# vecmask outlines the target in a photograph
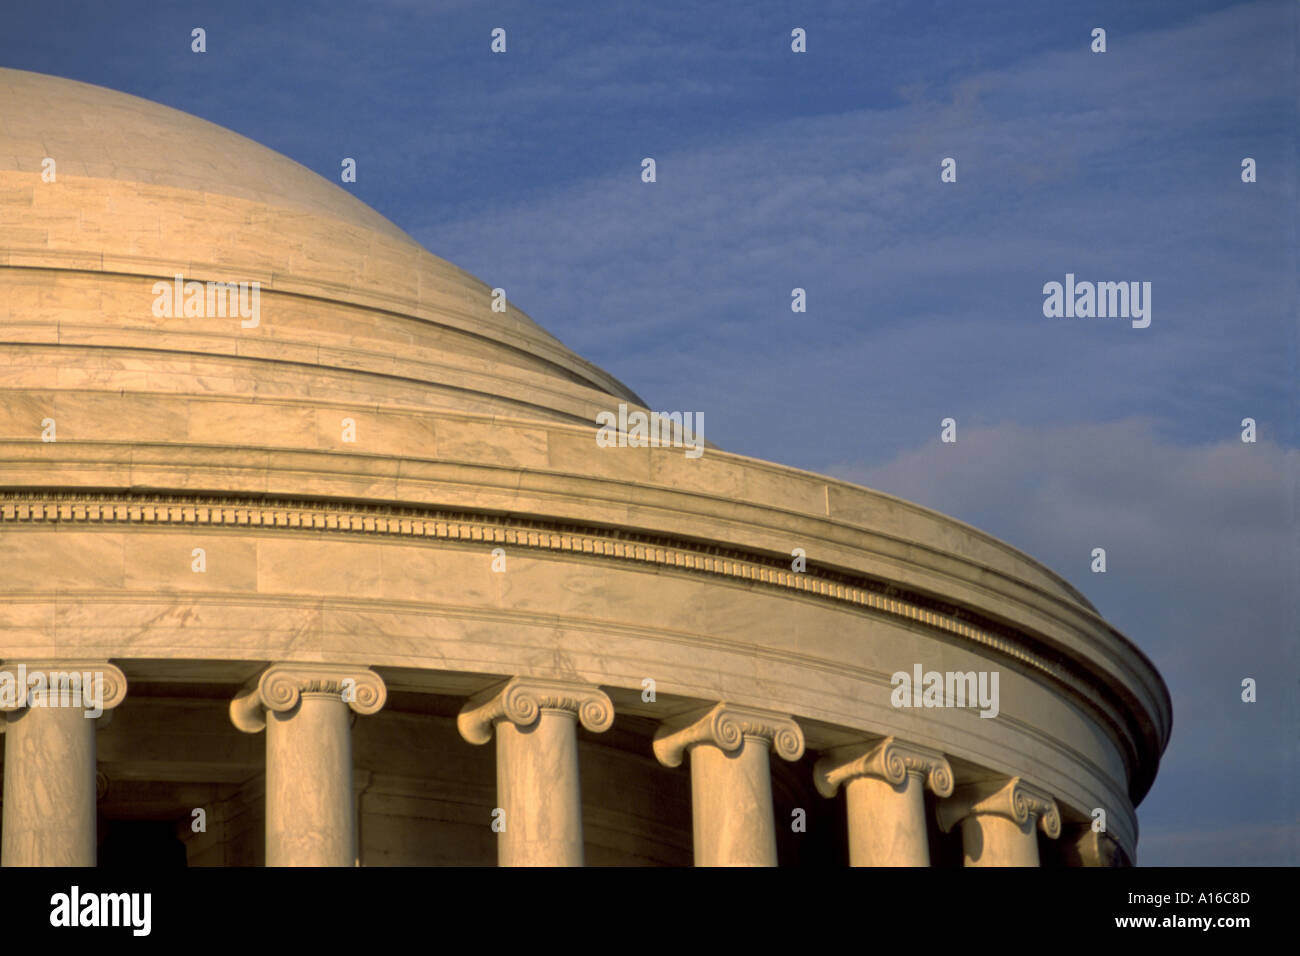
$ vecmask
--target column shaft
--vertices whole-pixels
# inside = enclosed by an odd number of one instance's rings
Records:
[[[306,692],[295,709],[285,712],[269,711],[266,716],[267,729],[266,746],[266,866],[354,866],[356,857],[353,803],[350,709],[338,694]]]
[[[845,786],[848,815],[850,865],[857,867],[888,866],[929,867],[929,853],[923,792],[924,780],[920,774],[908,773],[902,784],[896,785],[878,777],[860,776],[850,779]]]
[[[798,760],[805,752],[802,729],[789,715],[721,702],[710,708],[681,714],[660,725],[652,745],[657,759],[668,767],[678,767],[689,753],[691,775],[695,861],[696,866],[777,866],[777,856],[769,752],[773,750],[786,761]]]
[[[497,752],[497,800],[504,813],[504,829],[497,829],[499,866],[582,866],[584,854],[576,729],[579,722],[589,731],[604,732],[612,725],[614,714],[610,697],[593,685],[544,678],[516,677],[476,694],[462,707],[456,723],[465,740],[480,745],[488,743],[495,732]]]
[[[1036,831],[1041,830],[1048,838],[1057,839],[1062,831],[1059,809],[1049,793],[1015,777],[1003,780],[987,780],[962,787],[952,798],[941,803],[938,810],[940,829],[947,833],[959,824],[961,828],[965,866],[990,867],[1036,867],[1040,865]]]
[[[843,784],[846,794],[851,866],[926,866],[930,865],[924,790],[927,786],[940,797],[950,796],[953,790],[952,769],[942,753],[889,736],[870,744],[853,744],[827,752],[814,766],[814,781],[819,792],[831,798]]]
[[[386,688],[381,678],[368,668],[338,663],[273,663],[230,702],[230,717],[237,728],[250,734],[266,730],[266,866],[353,866],[357,861],[351,730],[352,713],[376,714],[386,701]]]
[[[5,866],[94,866],[96,862],[96,762],[95,719],[87,717],[80,707],[39,707],[6,713],[5,768],[3,794],[3,836],[0,858]]]
[[[498,799],[505,814],[506,830],[500,834],[497,850],[500,866],[582,866],[584,859],[576,734],[576,713],[562,710],[542,710],[536,723],[524,728],[507,719],[496,722]]]
[[[696,866],[774,866],[778,863],[770,775],[769,740],[747,736],[739,749],[730,752],[708,743],[695,744],[690,753],[695,859]]]
[[[1033,817],[1022,823],[998,814],[982,813],[969,815],[961,823],[964,858],[964,865],[974,867],[1036,867],[1040,865],[1035,821]]]

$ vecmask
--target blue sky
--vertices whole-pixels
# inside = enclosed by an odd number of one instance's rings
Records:
[[[704,411],[707,438],[729,450],[843,477],[941,509],[1003,538],[1063,573],[1158,664],[1175,698],[1175,733],[1154,789],[1140,810],[1143,865],[1300,863],[1297,835],[1298,642],[1297,587],[1297,4],[944,2],[558,4],[438,2],[168,4],[102,1],[17,6],[0,35],[0,64],[80,79],[157,100],[236,130],[337,181],[341,156],[358,159],[357,194],[433,251],[488,281],[576,351],[620,377],[657,408]],[[1080,279],[1152,282],[1152,324],[1043,318],[1041,286],[1070,272]],[[489,32],[507,29],[508,54],[488,54]],[[1107,548],[1108,573],[1089,573],[1091,548]],[[939,420],[957,419],[958,443],[939,443]],[[192,27],[207,29],[208,54],[189,52]],[[1240,702],[1240,679],[1259,680],[1258,703]],[[789,52],[793,26],[808,31],[808,54]],[[790,289],[807,289],[808,313],[790,312]],[[1259,443],[1242,444],[1239,422],[1257,419]],[[1089,52],[1092,28],[1107,29],[1107,53]],[[957,159],[957,183],[939,182],[942,158]],[[639,181],[644,156],[657,159],[658,183]],[[1258,183],[1241,183],[1240,161],[1257,160]]]

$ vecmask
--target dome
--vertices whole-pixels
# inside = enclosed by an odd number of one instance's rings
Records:
[[[493,312],[491,287],[424,250],[404,232],[343,189],[280,154],[219,126],[155,103],[88,84],[5,68],[0,71],[0,98],[5,106],[0,172],[40,174],[44,157],[55,159],[55,184],[27,175],[0,211],[12,265],[64,269],[71,275],[99,272],[97,282],[121,291],[105,304],[118,310],[84,327],[100,347],[152,339],[153,347],[181,354],[223,354],[316,368],[335,395],[369,397],[364,378],[373,374],[418,384],[411,402],[487,413],[512,412],[589,423],[611,396],[640,405],[635,395],[603,371],[575,355],[515,307]],[[252,338],[227,322],[194,321],[164,337],[137,315],[138,275],[169,279],[178,274],[200,282],[240,279],[260,282],[262,313],[275,331]],[[292,373],[279,384],[292,391],[302,380]],[[270,366],[259,377],[269,388]],[[30,184],[52,186],[37,193]]]
[[[57,661],[108,671],[118,715],[96,740],[49,749],[46,736],[73,733],[29,708],[8,708],[3,839],[5,862],[93,862],[96,794],[67,789],[73,807],[50,814],[18,753],[89,754],[94,766],[57,769],[70,780],[102,777],[101,820],[185,818],[201,798],[228,808],[210,837],[187,835],[190,862],[486,862],[499,847],[501,860],[688,863],[702,832],[724,834],[694,857],[713,862],[828,861],[838,850],[772,830],[772,814],[730,797],[692,806],[698,793],[763,794],[835,833],[833,796],[847,780],[925,766],[938,817],[919,799],[887,812],[910,815],[911,857],[973,861],[986,843],[997,860],[1038,861],[1031,814],[1065,863],[1134,859],[1138,804],[1151,786],[1172,727],[1168,690],[1150,661],[1066,580],[1013,547],[950,517],[865,487],[716,449],[630,440],[602,443],[602,417],[649,411],[630,389],[566,348],[513,305],[496,312],[491,287],[430,253],[343,189],[248,139],[178,111],[90,84],[0,69],[0,657],[0,672]],[[1002,702],[989,708],[916,706],[893,692],[900,673],[998,676]],[[490,828],[490,814],[508,804],[519,814],[552,813],[565,836],[522,845]],[[553,799],[512,800],[539,793],[535,742],[569,787]],[[846,838],[857,855],[878,812],[850,800]],[[309,752],[346,769],[344,781],[309,780],[294,755]],[[361,843],[349,822],[353,775],[365,777]],[[707,762],[756,740],[779,759]],[[1001,813],[1011,823],[964,844],[973,820]],[[1096,807],[1107,809],[1107,834],[1090,829]],[[328,690],[350,682],[365,693],[351,700]],[[477,747],[496,737],[502,763]],[[347,729],[344,705],[365,716]]]

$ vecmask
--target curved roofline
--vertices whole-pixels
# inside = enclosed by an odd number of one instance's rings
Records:
[[[139,169],[128,162],[116,163],[110,151],[106,163],[90,172],[91,163],[74,155],[63,160],[62,175],[194,190],[237,198],[334,219],[408,245],[416,257],[426,257],[490,296],[490,287],[476,276],[428,250],[409,233],[349,191],[290,157],[234,130],[175,107],[93,83],[31,71],[0,67],[0,93],[6,85],[24,84],[23,98],[39,100],[43,91],[63,87],[98,100],[94,114],[126,111],[140,115],[144,124],[167,122],[215,135],[247,155],[230,164],[224,177],[205,169],[201,179],[180,170]],[[471,330],[447,322],[445,326],[528,354],[550,363],[565,375],[579,375],[590,385],[647,407],[642,399],[622,381],[572,350],[530,315],[512,304],[509,313],[536,338],[540,352],[532,352],[493,332],[505,332],[487,324]],[[375,302],[362,290],[335,289],[320,296],[328,300],[375,309]],[[440,325],[415,303],[407,312],[381,305],[379,310]],[[0,152],[0,170],[25,171],[23,163],[10,153]],[[5,117],[18,139],[34,131],[20,125],[24,114]],[[71,134],[40,130],[41,147]],[[570,368],[545,353],[561,349]],[[313,281],[311,276],[293,276],[294,281]],[[129,257],[115,251],[114,258],[121,262]],[[263,283],[273,290],[275,282]],[[65,99],[76,105],[75,96]],[[263,185],[272,178],[275,186]]]

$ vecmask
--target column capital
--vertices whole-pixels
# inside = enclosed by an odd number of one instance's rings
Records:
[[[951,767],[942,753],[901,741],[891,735],[873,744],[850,745],[830,751],[818,760],[814,768],[814,783],[819,793],[826,797],[833,797],[841,785],[856,777],[871,777],[883,780],[894,786],[906,783],[909,773],[924,778],[925,783],[938,797],[950,797],[953,791],[953,777]]]
[[[1008,780],[973,783],[958,788],[953,796],[939,804],[937,813],[940,829],[946,833],[968,816],[982,814],[1002,816],[1021,826],[1036,818],[1039,829],[1052,840],[1061,835],[1061,821],[1057,804],[1050,794],[1025,782],[1018,776]]]
[[[32,706],[85,706],[87,693],[99,697],[88,702],[95,706],[88,708],[108,712],[120,705],[126,696],[127,682],[124,672],[106,660],[68,659],[37,659],[6,662],[0,669],[0,713],[16,711]],[[59,699],[51,701],[50,694],[57,695]]]
[[[1110,833],[1091,830],[1091,822],[1065,826],[1062,836],[1060,852],[1067,865],[1090,867],[1128,867],[1133,865],[1121,845]]]
[[[380,676],[368,667],[344,664],[312,663],[277,663],[269,666],[256,679],[245,686],[230,703],[230,717],[237,728],[248,733],[257,733],[265,728],[265,711],[287,712],[297,706],[304,697],[335,697],[359,714],[374,714],[382,708],[386,700],[386,686]]]
[[[614,715],[613,705],[608,695],[593,685],[576,682],[528,677],[516,677],[479,693],[469,699],[458,714],[457,725],[463,738],[472,744],[485,744],[491,739],[493,726],[500,720],[508,720],[521,727],[528,727],[539,720],[544,711],[557,711],[572,715],[589,731],[604,732],[612,726]]]
[[[655,734],[653,748],[656,758],[667,767],[676,767],[681,764],[688,749],[697,744],[709,744],[728,752],[740,750],[746,738],[758,738],[788,762],[798,760],[804,752],[804,735],[798,723],[789,715],[720,702],[713,707],[690,712],[663,722]]]

